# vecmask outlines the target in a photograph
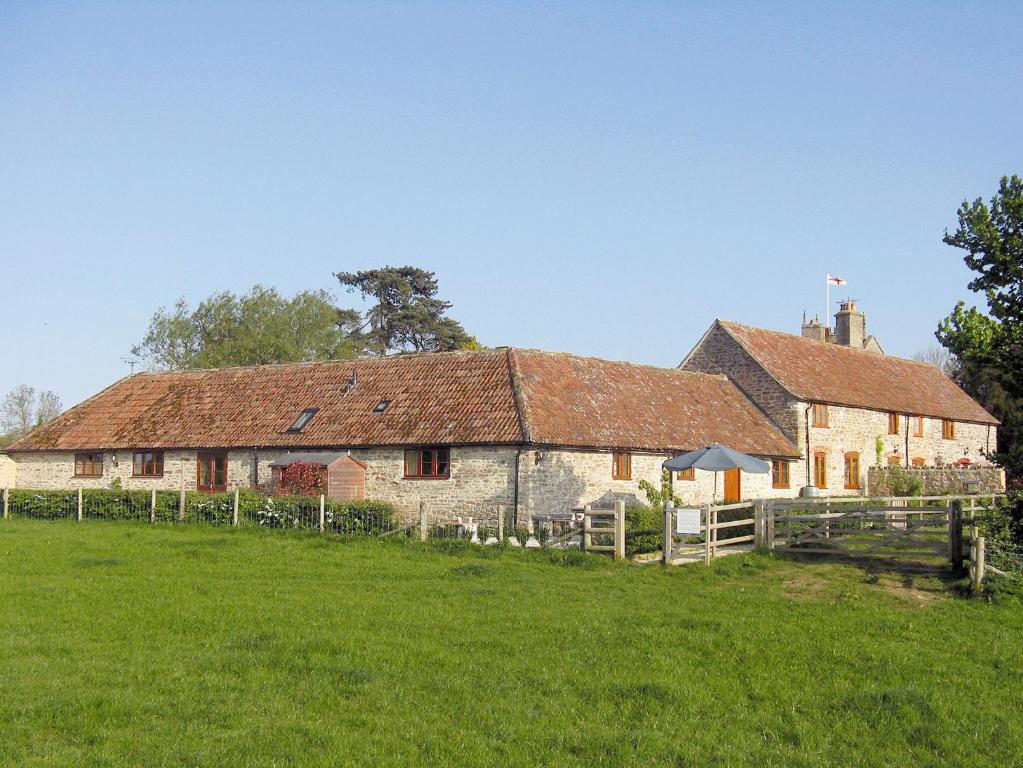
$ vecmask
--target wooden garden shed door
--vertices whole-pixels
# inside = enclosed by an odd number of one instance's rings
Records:
[[[741,490],[741,471],[738,467],[733,469],[726,470],[724,476],[724,495],[723,502],[728,503],[740,501],[742,497]]]

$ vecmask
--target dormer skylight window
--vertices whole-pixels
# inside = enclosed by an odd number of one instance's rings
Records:
[[[294,433],[299,433],[306,427],[318,411],[318,408],[308,408],[303,410],[288,429],[287,432]]]
[[[389,400],[382,400],[373,408],[373,413],[379,414],[384,412],[390,404],[392,402]]]

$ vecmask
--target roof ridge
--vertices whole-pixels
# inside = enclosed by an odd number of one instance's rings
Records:
[[[509,346],[506,351],[506,357],[509,373],[509,380],[512,391],[513,400],[518,417],[518,422],[521,436],[526,443],[532,443],[532,432],[530,422],[528,405],[524,394],[518,369],[518,363],[515,355],[516,349]]]
[[[772,334],[820,345],[828,349],[844,350],[852,352],[859,352],[866,351],[836,343],[823,341],[784,331],[756,326],[729,320],[718,319],[719,323]],[[920,365],[934,367],[931,363],[882,352],[879,356],[885,359],[895,360]],[[867,338],[877,337],[873,334],[868,334]]]
[[[517,352],[555,357],[560,357],[583,361],[595,361],[652,370],[672,374],[683,374],[698,377],[713,377],[728,378],[721,374],[714,374],[697,371],[690,371],[682,370],[674,366],[662,366],[649,363],[641,363],[625,360],[615,360],[592,355],[580,355],[568,352],[545,350],[533,348],[524,348],[508,347],[508,349]]]
[[[324,360],[296,361],[281,363],[268,363],[195,368],[179,368],[151,371],[140,371],[132,376],[160,376],[172,374],[197,374],[210,372],[298,367],[309,367],[353,363],[375,363],[400,359],[431,358],[443,356],[470,355],[496,355],[507,347],[494,347],[477,350],[455,350],[403,352],[384,356],[368,355],[361,355],[353,357]]]

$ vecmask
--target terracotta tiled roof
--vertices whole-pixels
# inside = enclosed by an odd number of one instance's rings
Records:
[[[530,439],[535,443],[568,446],[678,451],[698,448],[716,442],[756,455],[784,457],[799,455],[797,449],[723,376],[697,373],[537,351],[513,350],[511,354]]]
[[[282,447],[301,448],[435,444],[540,444],[579,447],[663,450],[692,449],[716,441],[758,455],[796,456],[795,448],[723,377],[544,352],[500,349],[483,351],[413,355],[328,362],[139,374],[125,378],[15,443],[8,450],[46,450]],[[319,410],[300,434],[286,430],[307,407]],[[391,402],[381,414],[372,411],[383,399]],[[354,373],[358,384],[345,395]]]
[[[999,423],[994,417],[933,365],[880,354],[876,354],[793,335],[718,320],[721,327],[755,358],[779,382],[798,399],[989,424]]]
[[[446,444],[516,442],[522,439],[512,390],[506,352],[494,351],[414,355],[341,361],[138,374],[126,378],[13,444],[8,450],[98,448],[222,448],[259,446],[306,447],[442,443]],[[302,409],[320,409],[301,433],[286,432]],[[383,399],[392,401],[382,414],[372,411]],[[344,394],[354,373],[358,383],[350,393]]]

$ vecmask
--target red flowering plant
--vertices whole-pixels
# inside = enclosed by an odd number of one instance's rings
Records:
[[[326,487],[327,474],[326,467],[320,464],[301,462],[295,462],[282,469],[277,490],[277,494],[307,496],[318,495],[324,492]]]

